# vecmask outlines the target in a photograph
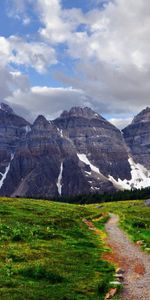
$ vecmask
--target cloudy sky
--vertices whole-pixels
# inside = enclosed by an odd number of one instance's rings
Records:
[[[43,114],[48,118],[54,118],[60,114],[62,110],[75,106],[89,106],[104,116],[118,126],[122,127],[129,123],[134,115],[150,104],[150,16],[150,2],[145,0],[41,0],[0,0],[0,99],[12,104],[16,111],[31,121],[39,114]]]

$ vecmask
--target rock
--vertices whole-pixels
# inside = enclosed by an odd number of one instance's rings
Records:
[[[3,103],[0,106],[0,196],[44,198],[58,198],[61,196],[66,196],[95,193],[101,194],[105,193],[111,193],[123,187],[116,185],[117,180],[131,179],[131,168],[128,159],[128,152],[125,141],[130,149],[133,156],[139,162],[145,148],[148,154],[150,147],[146,148],[146,142],[145,133],[146,132],[148,144],[150,141],[150,136],[148,132],[150,128],[150,108],[145,110],[135,118],[131,125],[124,130],[124,138],[120,130],[90,108],[73,107],[70,111],[64,111],[58,118],[53,121],[49,121],[42,115],[38,116],[32,125],[21,117],[16,115],[14,111],[7,104]],[[142,141],[142,145],[136,157],[135,157],[140,137]],[[150,154],[146,158],[142,158],[144,163],[150,164]],[[97,208],[102,208],[103,206],[97,204]]]
[[[117,288],[111,288],[107,294],[106,293],[105,299],[108,300],[106,299],[111,299],[115,296],[117,292]]]
[[[112,285],[113,285],[117,286],[118,284],[118,286],[122,284],[120,281],[113,281],[109,283]]]
[[[125,270],[121,268],[117,268],[116,270],[116,274],[120,275],[118,274],[124,274],[125,272]]]
[[[64,134],[68,136],[76,146],[78,152],[86,154],[89,159],[93,165],[97,166],[100,170],[103,175],[106,176],[109,174],[117,178],[120,176],[120,178],[130,177],[130,168],[128,164],[128,159],[127,154],[122,136],[117,128],[104,119],[103,117],[95,113],[92,109],[88,108],[82,108],[74,107],[68,112],[63,113],[60,117],[53,122],[59,127],[59,128],[63,130]],[[119,161],[119,152],[121,152],[122,157]],[[123,170],[120,174],[120,167]]]
[[[129,148],[131,154],[136,163],[139,163],[146,167],[149,171],[150,167],[150,109],[148,106],[147,108],[143,110],[136,116],[135,117],[130,125],[128,125],[124,130],[123,128],[123,133],[126,143]]]
[[[143,241],[139,240],[141,241],[137,241],[136,244],[140,246],[144,245],[143,244]]]
[[[14,112],[12,108],[7,104],[5,103],[1,103],[0,106],[0,110],[1,110],[6,113],[11,114],[15,113]]]
[[[115,277],[119,280],[124,280],[124,276],[121,274],[115,274],[114,277]]]
[[[86,107],[85,108],[73,107],[70,111],[66,111],[62,113],[60,117],[53,121],[58,129],[63,132],[63,136],[69,138],[73,144],[76,148],[77,153],[84,155],[83,159],[79,159],[80,166],[86,175],[87,179],[91,186],[91,193],[112,192],[115,188],[110,180],[108,180],[109,175],[118,180],[118,178],[125,179],[131,179],[130,166],[128,162],[128,155],[122,135],[120,131],[101,116],[96,113],[91,109]],[[100,171],[96,173],[91,172],[90,164],[94,166]],[[91,164],[87,163],[88,160]]]
[[[145,201],[144,205],[147,207],[149,207],[150,205],[150,199],[149,199]]]
[[[6,180],[7,174],[9,174],[10,168],[10,166],[14,157],[14,155],[20,145],[20,141],[25,138],[27,133],[26,132],[27,127],[30,127],[30,124],[26,120],[21,117],[16,115],[12,109],[6,104],[1,102],[0,107],[0,194],[3,195],[9,196],[10,195],[9,188],[7,191],[7,188],[2,191],[3,185]],[[13,181],[14,173],[11,179],[11,185],[13,185]]]

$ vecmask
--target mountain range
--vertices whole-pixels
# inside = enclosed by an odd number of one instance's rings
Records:
[[[82,194],[112,192],[116,190],[126,190],[149,187],[150,185],[150,108],[148,107],[138,114],[133,120],[131,124],[121,131],[105,119],[90,108],[73,107],[70,111],[64,111],[57,119],[50,121],[40,114],[32,124],[16,114],[6,103],[1,103],[0,108],[0,195],[14,197],[49,198]]]

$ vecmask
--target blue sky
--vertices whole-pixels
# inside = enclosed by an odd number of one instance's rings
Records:
[[[32,121],[41,112],[49,118],[56,117],[63,109],[69,109],[73,106],[78,105],[83,106],[87,105],[96,110],[118,126],[122,127],[129,123],[134,114],[149,104],[150,89],[149,85],[150,63],[149,54],[150,48],[149,44],[150,26],[149,16],[150,10],[150,3],[140,0],[135,1],[115,0],[49,0],[1,0],[0,5],[0,75],[2,79],[0,85],[1,99],[10,103],[17,111]]]
[[[30,41],[30,40],[35,41],[39,39],[38,34],[38,30],[43,26],[38,16],[34,11],[34,6],[32,1],[25,6],[25,11],[19,11],[15,14],[17,6],[16,6],[19,1],[16,2],[12,0],[5,0],[7,1],[2,0],[1,8],[0,13],[0,35],[4,36],[7,38],[12,35],[17,36],[23,36]],[[23,73],[28,75],[29,78],[32,85],[50,86],[51,87],[66,86],[58,80],[56,78],[53,74],[61,69],[64,73],[68,74],[73,75],[73,67],[75,63],[75,59],[72,59],[66,52],[67,48],[65,44],[61,43],[55,46],[59,59],[58,63],[52,66],[43,74],[37,72],[31,67],[27,68],[22,66],[14,66]],[[78,0],[74,1],[68,0],[63,0],[61,3],[62,9],[72,9],[76,8],[81,10],[86,13],[93,9],[97,7],[103,7],[103,5],[106,1],[97,2],[97,5],[93,4],[97,1]],[[24,25],[22,21],[26,17],[30,19],[30,24]],[[78,29],[82,30],[82,24]],[[26,4],[29,1],[25,1]]]

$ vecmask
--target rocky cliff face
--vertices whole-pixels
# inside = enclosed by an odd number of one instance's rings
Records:
[[[141,112],[133,119],[132,123],[123,130],[124,138],[131,154],[135,161],[135,162],[139,163],[143,165],[147,168],[150,169],[150,108],[148,107]]]
[[[53,121],[49,121],[43,116],[38,116],[32,125],[14,113],[11,108],[1,103],[0,114],[0,190],[0,194],[14,197],[18,196],[31,197],[40,197],[51,198],[66,195],[72,195],[88,193],[97,193],[110,192],[116,189],[126,189],[142,187],[144,182],[146,186],[150,185],[149,174],[142,157],[145,156],[135,154],[135,149],[139,148],[137,142],[140,136],[143,142],[140,147],[148,141],[146,126],[143,136],[143,124],[149,123],[149,113],[147,108],[146,113],[142,113],[135,118],[132,124],[123,131],[124,137],[120,131],[102,117],[89,108],[74,107],[69,111],[64,111],[59,118]],[[136,139],[136,145],[133,144]],[[137,131],[139,135],[136,137]]]
[[[53,122],[59,129],[62,135],[72,141],[72,142],[76,149],[77,153],[86,155],[90,162],[98,168],[104,176],[112,175],[115,179],[119,178],[123,179],[127,178],[128,180],[130,177],[130,167],[128,161],[128,156],[122,135],[118,129],[88,107],[83,108],[75,107],[68,112],[65,111],[60,117]]]
[[[16,151],[17,147],[19,144],[21,139],[25,137],[27,133],[30,129],[30,124],[25,120],[21,117],[16,115],[11,108],[7,105],[3,103],[0,106],[0,188],[1,188],[9,170],[11,160],[13,159],[15,151]]]
[[[15,155],[11,163],[10,169],[6,179],[1,189],[1,194],[5,195],[6,194],[14,196],[39,197],[43,197],[48,198],[56,196],[65,195],[76,194],[84,192],[85,193],[90,188],[84,177],[80,168],[78,165],[78,160],[75,149],[68,139],[63,139],[59,131],[53,123],[46,120],[43,116],[39,116],[31,127],[31,131],[27,134],[25,139],[21,138],[20,145],[17,147]]]

